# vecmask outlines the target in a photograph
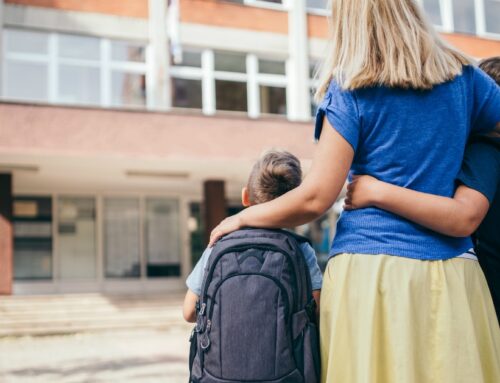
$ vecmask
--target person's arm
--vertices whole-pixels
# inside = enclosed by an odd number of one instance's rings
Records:
[[[201,293],[203,278],[212,249],[208,248],[203,252],[201,257],[188,277],[186,283],[188,290],[185,297],[183,307],[183,316],[186,321],[192,323],[196,321],[196,303]]]
[[[183,310],[183,316],[186,321],[190,323],[192,323],[196,322],[196,303],[199,298],[199,296],[190,290],[188,290],[184,299]]]
[[[420,192],[386,183],[369,176],[360,176],[354,178],[353,182],[349,184],[345,204],[345,210],[352,210],[372,206],[391,212],[437,232],[454,237],[466,237],[475,232],[487,213],[489,206],[489,202],[485,195],[475,190],[462,185],[457,189],[454,198],[449,198]]]
[[[233,216],[227,218],[218,225],[212,232],[210,240],[211,247],[220,237],[243,227],[259,227],[272,228],[293,227],[307,223],[321,216],[325,211],[331,207],[337,198],[344,184],[354,156],[354,150],[347,140],[331,127],[326,117],[323,122],[325,126],[322,131],[320,139],[315,151],[310,171],[300,186],[284,195],[269,202],[252,206]]]

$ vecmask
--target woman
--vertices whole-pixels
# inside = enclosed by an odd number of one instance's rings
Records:
[[[467,57],[446,45],[427,22],[414,0],[333,0],[331,46],[318,96],[323,98],[317,117],[316,136],[319,140],[309,174],[300,187],[270,202],[249,208],[223,221],[212,233],[211,244],[225,234],[245,226],[262,227],[292,227],[314,220],[325,212],[337,198],[350,169],[355,174],[368,174],[386,182],[420,191],[449,197],[453,195],[455,177],[459,171],[468,135],[500,129],[500,89],[485,74],[473,66]],[[488,289],[478,263],[459,256],[472,247],[471,239],[445,237],[376,207],[342,213],[324,279],[321,314],[322,381],[347,383],[500,382],[500,334]],[[487,208],[482,197],[475,196],[479,214],[485,215]]]

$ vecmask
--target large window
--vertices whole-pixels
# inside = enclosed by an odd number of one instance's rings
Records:
[[[85,105],[127,107],[144,107],[146,103],[146,71],[145,48],[143,44],[67,34],[47,33],[23,30],[10,29],[5,31],[5,65],[3,95],[6,99]]]
[[[285,115],[287,110],[286,99],[286,86],[287,86],[285,61],[270,57],[258,57],[257,55],[232,52],[207,50],[203,51],[188,48],[183,54],[182,63],[174,64],[171,69],[173,107],[202,109],[205,114],[212,114],[218,111],[225,111],[246,112],[251,117],[257,117],[263,114],[276,114]]]
[[[182,249],[179,200],[170,198],[158,197],[120,196],[107,196],[100,198],[82,195],[83,196],[60,196],[55,198],[38,196],[15,196],[13,206],[14,240],[14,277],[16,281],[60,279],[65,282],[96,281],[103,278],[108,280],[168,277],[179,277],[182,271],[181,264]]]
[[[39,280],[52,278],[52,202],[51,198],[45,197],[16,197],[14,200],[13,210],[14,234],[14,278],[17,280]]]

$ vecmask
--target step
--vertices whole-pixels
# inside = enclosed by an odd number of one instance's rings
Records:
[[[0,337],[12,336],[64,334],[87,331],[107,331],[117,329],[159,328],[164,329],[173,326],[185,326],[181,311],[183,294],[131,295],[79,294],[63,295],[0,297]]]

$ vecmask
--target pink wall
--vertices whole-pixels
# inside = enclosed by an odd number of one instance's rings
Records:
[[[253,120],[225,115],[214,117],[208,117],[197,114],[131,112],[125,111],[74,108],[0,103],[0,153],[36,154],[41,153],[51,154],[108,155],[148,158],[207,159],[252,159],[263,150],[272,147],[277,147],[289,150],[303,159],[310,159],[314,146],[312,141],[313,131],[313,123],[292,123],[280,118],[274,118]]]

